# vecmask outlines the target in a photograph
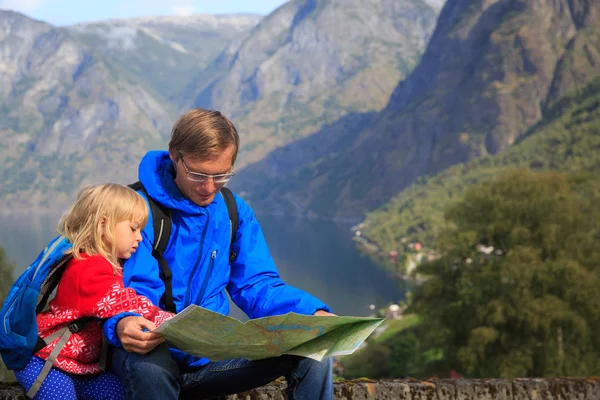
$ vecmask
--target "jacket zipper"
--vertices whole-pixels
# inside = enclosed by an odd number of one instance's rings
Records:
[[[182,309],[186,307],[190,304],[190,298],[192,287],[192,281],[200,264],[203,252],[204,245],[206,233],[209,225],[210,216],[207,212],[206,217],[207,217],[201,238],[200,247],[197,259],[193,270],[189,277],[188,282],[185,299],[185,303],[183,305]],[[205,280],[207,279],[205,276]]]
[[[199,294],[197,298],[197,304],[200,305],[203,299],[210,277],[212,274],[217,253],[217,250],[213,250],[211,253],[211,258],[210,262],[209,267],[206,274],[205,275]]]

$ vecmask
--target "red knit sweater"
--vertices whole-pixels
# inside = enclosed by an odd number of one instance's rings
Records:
[[[121,274],[115,275],[111,265],[103,256],[93,255],[80,260],[75,258],[69,262],[59,283],[55,298],[50,301],[49,309],[37,315],[39,335],[43,338],[66,326],[72,321],[85,317],[107,318],[127,311],[140,313],[144,317],[158,325],[172,315],[153,305],[147,298],[137,295],[133,289],[124,287]],[[99,361],[102,345],[102,326],[100,321],[86,323],[82,330],[72,334],[54,363],[54,367],[74,374],[92,374],[100,372]],[[46,360],[59,338],[37,352],[36,356]]]

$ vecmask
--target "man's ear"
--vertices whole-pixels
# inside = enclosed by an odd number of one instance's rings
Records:
[[[174,150],[170,149],[169,152],[169,156],[172,162],[175,163],[176,163],[177,159],[177,155]]]

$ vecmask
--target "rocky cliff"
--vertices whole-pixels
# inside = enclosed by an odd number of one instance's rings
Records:
[[[263,19],[237,48],[228,50],[219,60],[224,70],[221,77],[208,84],[204,81],[198,83],[198,92],[192,104],[196,106],[217,108],[232,118],[239,128],[242,139],[239,168],[259,159],[275,148],[299,139],[351,112],[363,112],[383,109],[397,83],[411,71],[418,61],[435,26],[437,11],[422,0],[291,0]]]
[[[208,74],[198,76],[232,41],[242,40],[247,34],[260,20],[263,16],[242,14],[222,15],[209,15],[197,14],[188,16],[151,17],[103,21],[74,25],[67,28],[70,33],[87,46],[89,50],[97,52],[107,60],[120,67],[122,71],[138,78],[146,85],[154,90],[164,98],[179,106],[187,106],[185,96],[186,86],[195,79],[212,80],[215,76]]]
[[[435,26],[440,1],[404,0],[343,1],[339,0],[292,0],[256,24],[258,16],[201,16],[181,18],[158,18],[109,21],[57,28],[15,13],[1,12],[0,22],[10,27],[0,41],[4,54],[2,64],[9,73],[2,75],[2,128],[0,157],[5,161],[2,173],[5,179],[1,194],[10,211],[61,210],[81,185],[101,181],[129,182],[135,178],[137,161],[147,149],[165,147],[170,127],[180,109],[196,105],[221,109],[236,122],[242,137],[239,169],[252,160],[257,160],[274,148],[299,139],[322,126],[350,113],[383,109],[396,85],[417,63]]]
[[[584,86],[600,72],[600,3],[593,0],[558,0],[553,2],[524,0],[449,0],[442,10],[434,34],[418,66],[394,91],[385,109],[377,113],[358,113],[344,117],[303,140],[277,150],[261,162],[251,166],[241,173],[235,184],[260,209],[304,215],[359,219],[364,212],[379,206],[419,177],[432,175],[452,165],[486,155],[499,153],[509,147],[544,116],[545,112],[565,94]]]
[[[170,122],[174,117],[173,110],[138,82],[121,74],[96,54],[88,51],[64,29],[57,28],[10,11],[0,10],[0,144],[2,159],[2,188],[4,213],[23,208],[32,212],[61,206],[78,186],[88,181],[122,180],[135,178],[135,165],[147,147],[163,146],[170,129]]]

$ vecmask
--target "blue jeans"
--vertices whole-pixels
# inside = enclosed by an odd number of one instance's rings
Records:
[[[253,361],[245,359],[237,359],[213,362],[193,370],[181,369],[172,358],[167,345],[163,343],[150,353],[143,355],[126,351],[121,348],[114,348],[112,352],[112,370],[124,383],[127,399],[209,399],[242,392],[265,385],[281,376],[287,379],[287,399],[292,400],[329,400],[333,398],[332,360],[328,358],[320,362],[307,358],[292,356],[285,356]]]

